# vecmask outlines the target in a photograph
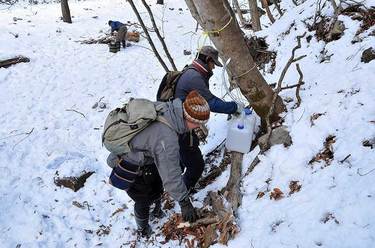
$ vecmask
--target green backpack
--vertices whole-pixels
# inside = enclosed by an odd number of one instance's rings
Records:
[[[172,128],[170,124],[162,117],[158,115],[164,103],[160,103],[158,104],[146,99],[130,99],[128,103],[121,108],[117,108],[111,111],[107,117],[104,126],[104,131],[102,135],[102,143],[106,148],[109,151],[117,155],[119,155],[130,152],[131,148],[129,143],[134,137],[148,126],[155,121],[159,121],[167,125]]]

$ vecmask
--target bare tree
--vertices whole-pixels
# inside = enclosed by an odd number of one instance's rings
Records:
[[[154,53],[160,63],[166,72],[169,72],[169,70],[167,66],[161,57],[156,48],[148,31],[137,9],[133,1],[134,0],[128,0],[128,1],[137,17],[138,20],[141,25],[144,32]]]
[[[272,2],[275,6],[281,17],[283,14],[283,13],[280,7],[278,0],[271,0]]]
[[[145,0],[142,0],[142,2],[144,6],[147,10],[149,14],[154,30],[158,37],[162,45],[166,55],[167,55],[168,59],[170,62],[172,66],[173,70],[177,71],[177,69],[174,62],[172,57],[171,56],[167,47],[164,40],[164,37],[162,37],[157,26],[152,12],[149,6],[146,2]]]
[[[238,0],[233,0],[233,4],[236,10],[238,16],[240,20],[240,24],[243,25],[245,24],[245,21],[241,11],[240,6],[238,2]]]
[[[68,0],[61,0],[61,5],[63,21],[68,23],[72,23],[70,11],[68,3]]]
[[[227,0],[217,0],[216,4],[211,4],[210,1],[192,0],[185,0],[193,16],[209,35],[211,40],[219,51],[222,59],[225,61],[230,58],[232,59],[227,68],[236,81],[243,95],[248,99],[255,111],[262,119],[264,124],[269,110],[272,104],[273,94],[273,90],[267,83],[257,68],[256,64],[251,56],[240,28],[235,18],[232,17],[230,8],[228,9],[229,4]],[[286,109],[280,97],[277,97],[275,109],[272,119],[273,121],[279,119],[278,115]]]
[[[266,11],[268,17],[272,24],[273,23],[275,22],[275,20],[269,8],[267,0],[261,0],[262,4]]]
[[[254,31],[258,31],[262,29],[261,28],[260,17],[258,8],[257,4],[257,0],[250,0],[248,1],[249,3],[250,13],[251,15],[252,27]]]

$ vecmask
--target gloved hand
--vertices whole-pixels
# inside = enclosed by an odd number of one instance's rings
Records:
[[[233,114],[237,116],[238,116],[242,114],[244,108],[244,104],[242,103],[237,103],[237,109],[235,113]]]
[[[184,199],[178,202],[181,208],[182,216],[184,220],[184,221],[195,222],[198,218],[196,211],[193,206],[188,196]]]

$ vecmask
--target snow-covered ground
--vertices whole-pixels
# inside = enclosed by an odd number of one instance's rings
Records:
[[[123,0],[100,1],[69,2],[74,24],[62,23],[60,4],[0,6],[0,59],[10,58],[14,55],[24,55],[31,59],[30,63],[22,63],[0,71],[0,235],[1,247],[79,247],[128,247],[134,236],[135,223],[132,214],[132,202],[125,193],[110,186],[107,182],[110,171],[105,162],[108,153],[101,145],[102,125],[109,110],[125,102],[131,97],[143,97],[154,99],[156,90],[164,72],[145,40],[115,54],[109,53],[107,45],[82,45],[77,41],[101,35],[108,30],[108,19],[136,22],[130,6]],[[302,104],[298,109],[291,109],[295,102],[294,89],[282,91],[281,96],[294,98],[285,114],[285,123],[294,142],[291,147],[275,146],[259,157],[261,161],[250,175],[244,178],[242,187],[244,196],[238,220],[241,230],[236,239],[229,242],[230,247],[375,247],[375,180],[375,151],[362,145],[362,141],[374,137],[375,133],[375,61],[365,64],[360,61],[362,50],[375,45],[375,36],[365,36],[362,42],[350,44],[360,24],[346,16],[340,16],[346,27],[345,34],[341,39],[328,43],[324,48],[332,55],[329,62],[319,63],[320,53],[325,43],[314,38],[309,42],[302,38],[302,48],[297,51],[297,55],[308,55],[300,62],[305,84],[301,92]],[[200,31],[194,33],[196,24],[183,1],[169,0],[164,7],[155,5],[155,1],[150,1],[157,21],[163,28],[167,44],[179,69],[191,62],[197,48],[204,42]],[[290,0],[282,1],[282,6],[286,11],[283,17],[270,26],[265,16],[261,22],[269,26],[256,34],[265,37],[271,48],[277,52],[275,73],[264,75],[269,83],[276,82],[296,43],[296,36],[305,32],[306,28],[302,21],[315,14],[315,1],[309,0],[297,7]],[[201,148],[205,152],[210,151],[224,139],[227,127],[226,116],[214,114],[209,123],[210,130],[209,143]],[[95,172],[78,192],[55,186],[54,176],[77,176],[83,170]],[[330,134],[336,136],[333,144],[334,158],[329,166],[324,166],[324,162],[309,164],[310,160],[323,148],[323,143]],[[217,181],[195,195],[195,205],[199,206],[208,190],[222,189],[230,173],[226,170]],[[152,243],[141,243],[137,247],[185,247],[176,241],[161,245],[163,237],[154,235]],[[219,97],[224,94],[221,84],[221,70],[216,70],[210,86]],[[259,192],[279,188],[286,196],[278,201],[270,200],[268,191],[261,199],[256,199]],[[293,64],[284,81],[290,85],[298,82],[298,75]],[[300,191],[288,196],[290,181],[298,181],[302,186]],[[258,148],[245,156],[243,167],[245,172],[257,152]],[[91,108],[99,99],[108,105],[106,109]],[[312,123],[309,118],[315,113],[325,113]],[[332,15],[333,11],[328,4],[323,10],[323,14]],[[152,224],[157,233],[165,220]],[[295,25],[289,34],[283,34],[293,21]],[[192,50],[193,54],[188,56],[183,55],[183,49]],[[81,203],[84,209],[78,208],[73,202]],[[365,3],[369,6],[375,5],[372,0]],[[144,8],[141,15],[148,19]],[[306,36],[315,34],[309,31]]]

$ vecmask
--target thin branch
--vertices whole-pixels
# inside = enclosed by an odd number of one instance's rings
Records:
[[[128,1],[137,17],[138,20],[141,25],[144,32],[150,44],[155,55],[162,66],[166,72],[169,72],[169,70],[165,63],[156,49],[156,48],[146,27],[135,5],[133,1],[134,0],[128,0]]]
[[[360,176],[365,176],[373,172],[374,170],[375,172],[375,168],[365,173],[364,174],[360,173],[360,169],[358,167],[357,172],[357,174]]]
[[[296,93],[297,103],[295,108],[298,108],[300,106],[301,102],[301,98],[299,94],[301,85],[303,85],[304,84],[303,79],[303,74],[298,63],[296,64],[296,68],[298,72],[300,77],[299,76],[299,80],[297,84]]]
[[[259,163],[260,162],[259,157],[259,152],[258,155],[254,158],[254,159],[248,168],[246,172],[243,177],[243,178],[249,175]]]
[[[283,13],[278,2],[278,0],[271,0],[271,1],[275,6],[277,10],[281,17],[282,15],[283,17]]]
[[[344,163],[351,155],[350,153],[349,155],[347,155],[344,159],[339,161],[340,163]]]
[[[292,50],[292,54],[285,67],[284,68],[278,81],[277,87],[273,95],[272,104],[266,117],[267,131],[266,138],[267,136],[267,144],[269,144],[269,141],[272,131],[271,121],[270,118],[274,111],[276,101],[277,97],[281,90],[281,88],[282,82],[285,76],[288,69],[293,62],[303,58],[305,56],[301,56],[296,59],[294,58],[295,56],[295,51],[300,48],[301,48],[301,39],[306,35],[306,31],[303,35],[299,36],[297,36],[297,44]]]
[[[154,30],[158,37],[163,47],[164,51],[168,58],[172,66],[173,70],[177,71],[177,69],[173,60],[165,43],[164,39],[161,35],[154,19],[153,13],[152,12],[149,6],[146,2],[145,0],[142,0],[142,2],[146,9],[150,17]]]
[[[86,116],[82,113],[74,109],[67,109],[64,111],[68,111],[75,112],[81,115],[86,119]]]
[[[26,136],[20,140],[14,145],[12,149],[13,149],[19,144],[23,141],[30,136],[30,135],[34,130],[34,128],[33,128],[28,132],[24,133]]]

